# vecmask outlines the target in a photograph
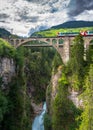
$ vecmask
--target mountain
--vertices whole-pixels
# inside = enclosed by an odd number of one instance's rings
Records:
[[[93,20],[92,22],[90,21],[69,21],[62,24],[59,24],[59,25],[51,27],[51,29],[55,29],[64,28],[73,28],[86,27],[93,27]]]
[[[8,37],[12,34],[11,33],[3,28],[0,28],[0,38],[3,38]]]
[[[3,28],[0,28],[0,38],[7,38],[12,37],[10,38],[15,38],[20,37],[14,34],[11,34],[10,32]]]

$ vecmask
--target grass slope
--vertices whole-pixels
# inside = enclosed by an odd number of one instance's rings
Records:
[[[34,32],[32,36],[46,37],[56,37],[58,32],[68,33],[69,32],[78,32],[79,33],[81,31],[86,31],[84,30],[93,31],[93,27],[81,27],[83,28],[79,27],[81,28],[64,28],[54,29],[52,28],[47,30],[41,31],[35,33]]]

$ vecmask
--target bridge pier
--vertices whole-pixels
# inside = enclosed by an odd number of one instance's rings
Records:
[[[68,37],[64,39],[63,47],[60,48],[60,54],[64,64],[65,64],[69,61],[70,53],[70,41],[69,37]]]
[[[86,51],[88,50],[90,43],[91,39],[86,37],[84,37],[84,60],[86,60]]]
[[[62,60],[65,65],[69,60],[70,54],[70,41],[69,37],[65,37],[67,38],[64,38],[64,43],[63,44],[59,44],[59,39],[57,39],[57,41],[56,45],[53,45],[53,46],[58,52],[61,57]]]
[[[91,39],[90,38],[86,38],[85,36],[84,41],[84,47],[86,51],[89,47]]]
[[[57,46],[58,48],[59,46],[59,40],[58,38],[56,42]]]

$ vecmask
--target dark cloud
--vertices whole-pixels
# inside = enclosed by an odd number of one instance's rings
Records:
[[[54,4],[58,2],[58,0],[52,0],[54,1],[50,1],[48,4],[50,8],[50,13],[54,13],[58,11],[58,8],[54,7],[53,3]]]
[[[3,13],[1,14],[0,15],[0,20],[3,19],[5,19],[9,17],[10,16],[4,13]]]
[[[26,1],[34,3],[40,3],[38,4],[42,3],[46,3],[48,1],[46,0],[41,1],[43,0],[26,0]]]
[[[7,23],[3,20],[0,20],[1,23]]]
[[[19,21],[32,22],[33,23],[37,22],[39,18],[39,16],[30,16],[29,17],[27,8],[22,9],[20,12],[20,10],[16,12],[16,16],[19,16],[14,18],[16,19],[14,20]]]
[[[68,11],[68,15],[71,16],[76,16],[86,10],[90,10],[93,9],[93,0],[71,0],[68,6],[69,10]]]
[[[38,21],[39,17],[38,16],[34,16],[30,17],[32,16],[20,15],[20,19],[27,22],[31,22],[34,23]]]
[[[26,0],[26,1],[39,4],[45,5],[47,4],[51,5],[50,4],[52,5],[58,2],[60,0],[49,0],[51,1],[45,0]]]
[[[39,17],[37,16],[32,16],[34,17],[29,17],[29,19],[27,19],[27,23],[28,22],[36,23],[38,21]]]
[[[56,8],[52,7],[50,12],[53,13],[57,12],[59,10]]]

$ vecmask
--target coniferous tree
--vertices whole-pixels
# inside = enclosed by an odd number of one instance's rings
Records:
[[[93,64],[91,65],[90,66],[89,73],[85,80],[85,85],[84,86],[85,90],[83,94],[83,98],[84,108],[84,112],[82,114],[81,118],[82,120],[79,130],[93,130]]]
[[[81,86],[83,86],[80,84],[84,83],[81,81],[83,81],[84,73],[84,41],[82,36],[81,35],[77,35],[79,36],[76,36],[73,42],[73,47],[71,49],[71,55],[70,60],[68,66],[72,76],[71,79],[72,77],[71,81],[72,79],[71,83],[72,81],[72,86],[76,89],[77,89]]]
[[[71,52],[71,67],[72,73],[75,73],[82,76],[83,75],[83,71],[84,59],[84,41],[82,36],[80,35],[76,36],[76,38],[74,39],[73,46]]]

